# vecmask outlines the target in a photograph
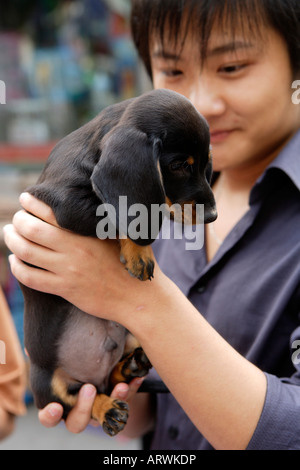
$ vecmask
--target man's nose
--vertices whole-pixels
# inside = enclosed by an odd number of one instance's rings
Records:
[[[225,112],[226,106],[224,98],[222,95],[222,90],[218,89],[218,87],[207,79],[200,78],[190,89],[189,98],[192,103],[199,112],[200,112],[209,122],[210,118],[221,116]]]

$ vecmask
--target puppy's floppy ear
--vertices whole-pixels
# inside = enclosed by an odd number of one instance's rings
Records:
[[[159,217],[159,223],[155,222],[155,226],[151,226],[151,205],[155,204],[160,205],[165,203],[165,195],[159,163],[159,159],[161,148],[161,143],[159,139],[151,139],[144,133],[137,129],[124,126],[117,126],[102,140],[101,147],[102,153],[99,161],[95,167],[91,178],[93,189],[103,203],[112,205],[116,212],[117,231],[122,234],[126,235],[136,243],[143,246],[152,243],[157,236],[161,227],[162,217]],[[127,196],[121,200],[120,196]]]

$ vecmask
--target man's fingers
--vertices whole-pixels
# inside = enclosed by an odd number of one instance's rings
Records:
[[[71,432],[76,434],[81,432],[92,422],[91,419],[92,408],[96,394],[96,388],[90,384],[84,384],[79,393],[78,400],[76,404],[69,414],[65,422],[67,429]],[[39,419],[42,425],[48,428],[54,427],[61,421],[63,414],[63,406],[57,403],[50,403],[43,409],[39,411]]]
[[[60,229],[34,216],[23,210],[20,210],[14,215],[13,220],[13,225],[18,233],[28,240],[29,240],[36,244],[41,245],[50,249],[54,249],[57,248],[57,238],[60,233]]]
[[[61,287],[57,276],[50,272],[26,265],[19,259],[14,255],[9,255],[9,261],[12,274],[16,277],[17,280],[26,286],[44,293],[52,293],[53,289],[59,296],[60,287]]]
[[[63,413],[63,408],[60,404],[56,403],[51,403],[44,408],[45,409],[40,410],[38,414],[41,424],[48,428],[54,427],[55,426],[61,421]]]
[[[15,229],[14,225],[7,225],[3,228],[4,238],[5,242],[10,251],[16,255],[21,260],[30,264],[34,266],[40,267],[51,271],[53,261],[52,250],[33,243],[19,234]]]
[[[47,293],[55,292],[58,296],[62,288],[67,283],[62,284],[61,279],[55,272],[55,263],[60,254],[55,253],[48,249],[33,243],[22,237],[15,229],[13,225],[8,225],[3,228],[5,242],[7,246],[12,253],[8,258],[10,264],[11,272],[17,280],[26,286],[39,291]]]
[[[81,387],[76,405],[74,407],[70,412],[65,423],[68,430],[73,433],[79,433],[85,430],[89,424],[100,425],[91,419],[93,405],[97,392],[95,387],[90,384],[86,384]],[[61,421],[63,413],[63,409],[61,405],[57,403],[50,403],[43,409],[39,411],[39,419],[42,425],[48,428],[54,427]],[[129,385],[122,383],[116,385],[111,395],[114,399],[129,400],[135,394],[143,381],[143,379],[137,378],[131,381]]]
[[[128,384],[124,383],[120,383],[115,386],[111,394],[111,398],[118,399],[128,401],[135,395],[143,382],[144,378],[135,378]]]
[[[52,210],[48,205],[34,197],[28,193],[21,193],[19,200],[23,208],[38,218],[54,226],[58,226],[56,219]]]
[[[76,404],[69,414],[66,420],[66,426],[69,431],[73,433],[79,433],[83,431],[87,426],[90,422],[92,413],[92,409],[93,405],[96,395],[96,388],[90,384],[86,384],[81,387]]]

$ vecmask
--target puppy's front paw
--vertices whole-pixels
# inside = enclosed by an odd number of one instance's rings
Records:
[[[121,246],[121,250],[120,259],[131,276],[143,281],[147,280],[151,280],[154,276],[154,262],[152,258],[152,253],[151,248],[147,247],[142,247],[138,246],[129,239],[120,240]]]
[[[154,263],[152,259],[146,258],[148,259],[142,259],[144,258],[140,257],[137,259],[132,259],[126,262],[125,263],[125,267],[128,271],[130,275],[142,281],[149,280],[153,278],[154,267]]]

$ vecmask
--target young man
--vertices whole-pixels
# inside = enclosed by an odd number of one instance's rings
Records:
[[[12,433],[14,426],[16,416],[24,414],[26,410],[24,400],[26,382],[25,371],[25,363],[18,338],[3,291],[0,288],[0,380],[0,441]]]
[[[117,248],[114,242],[83,238],[59,229],[50,209],[26,194],[22,198],[23,207],[42,221],[22,211],[16,214],[13,225],[6,228],[6,243],[15,254],[11,257],[12,272],[23,283],[40,290],[60,295],[90,314],[114,320],[123,324],[139,339],[156,370],[171,392],[152,401],[148,395],[134,395],[139,385],[135,380],[130,386],[119,384],[113,392],[114,396],[130,399],[132,417],[126,430],[133,435],[139,435],[153,429],[152,449],[300,449],[300,386],[297,347],[299,339],[300,271],[299,267],[300,245],[300,180],[299,147],[300,107],[292,103],[292,82],[299,76],[300,6],[298,0],[205,0],[134,0],[132,17],[133,34],[136,45],[156,88],[170,88],[188,97],[210,124],[215,174],[213,185],[219,216],[216,222],[206,228],[205,248],[197,252],[185,251],[185,240],[158,241],[154,246],[157,263],[153,283],[141,283],[129,277],[119,262]],[[71,431],[78,432],[87,425],[95,391],[89,384],[82,388],[78,403],[66,423]],[[40,413],[44,425],[52,426],[60,420],[61,410],[58,404],[51,404]],[[46,270],[41,272],[24,264],[21,259]]]

